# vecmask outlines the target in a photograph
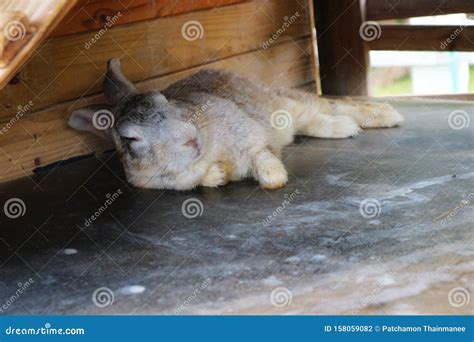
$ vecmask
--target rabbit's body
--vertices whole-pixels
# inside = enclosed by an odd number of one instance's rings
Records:
[[[366,102],[358,103],[351,100],[331,100],[320,98],[312,94],[290,89],[275,89],[225,71],[217,70],[202,70],[190,77],[175,83],[160,93],[139,94],[131,84],[116,86],[118,82],[127,82],[117,69],[118,62],[111,62],[107,79],[120,91],[130,88],[112,109],[117,123],[108,136],[112,137],[123,161],[127,177],[132,184],[140,187],[185,190],[201,185],[215,187],[231,181],[253,176],[264,188],[273,189],[284,186],[288,180],[287,173],[280,157],[283,147],[291,143],[296,134],[327,138],[344,138],[356,135],[361,127],[390,127],[402,122],[403,118],[390,105]],[[87,129],[80,126],[72,114],[70,125],[77,129]],[[114,103],[114,89],[105,90]],[[86,110],[75,111],[76,116],[84,118]]]

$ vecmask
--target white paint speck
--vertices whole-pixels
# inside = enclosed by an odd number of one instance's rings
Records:
[[[296,263],[301,261],[300,257],[296,256],[292,256],[287,258],[284,260],[287,262],[293,263]]]
[[[238,237],[237,236],[232,234],[230,235],[225,236],[229,239],[234,240]]]
[[[326,180],[329,184],[338,186],[343,187],[347,187],[352,185],[353,183],[354,182],[344,180],[343,178],[349,174],[347,173],[343,173],[345,174],[330,175],[326,175],[325,178]]]
[[[327,257],[325,255],[321,254],[317,254],[311,257],[311,261],[313,261],[317,262],[325,260]]]
[[[379,220],[373,220],[369,221],[369,224],[372,225],[380,225],[381,223],[381,221]]]
[[[76,302],[75,301],[74,299],[63,299],[65,300],[61,300],[60,303],[60,304],[65,306],[72,305]]]
[[[282,284],[282,281],[280,280],[276,277],[272,275],[262,280],[262,284],[268,286],[276,286]]]
[[[180,237],[174,237],[170,240],[177,241],[184,241],[187,239]]]
[[[132,285],[130,286],[126,286],[119,289],[119,293],[125,295],[130,295],[139,294],[144,292],[146,288],[144,286],[138,285]]]
[[[62,254],[67,255],[73,255],[78,253],[79,252],[75,249],[71,248],[67,248],[62,250]]]
[[[41,284],[46,285],[50,285],[56,282],[56,278],[55,278],[52,276],[48,275],[42,282],[41,280]]]
[[[395,283],[395,279],[390,275],[386,274],[384,275],[378,279],[379,284],[386,286],[391,285]]]

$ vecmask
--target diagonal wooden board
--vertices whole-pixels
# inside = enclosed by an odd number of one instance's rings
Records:
[[[56,26],[76,3],[78,0],[44,0],[40,1],[22,0],[5,0],[0,3],[0,12],[2,13],[19,11],[25,14],[31,26],[35,28],[35,32],[33,32],[29,35],[25,34],[24,39],[29,38],[28,42],[20,47],[11,58],[6,66],[0,69],[0,89],[2,89],[18,71],[21,67],[29,58],[35,54],[36,49],[48,36]],[[20,42],[14,42],[16,45]]]

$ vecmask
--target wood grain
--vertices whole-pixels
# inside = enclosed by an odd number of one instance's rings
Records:
[[[201,11],[160,19],[116,26],[109,29],[93,42],[95,33],[86,33],[54,38],[46,42],[35,56],[23,67],[18,77],[18,82],[9,85],[0,93],[0,120],[6,120],[13,115],[15,108],[31,100],[35,103],[35,111],[51,105],[101,91],[100,82],[105,71],[107,60],[113,57],[121,57],[124,73],[134,82],[174,72],[261,48],[265,42],[281,28],[285,18],[298,12],[301,16],[278,36],[276,43],[308,35],[310,31],[308,13],[299,2],[272,0],[260,0],[225,7],[215,10]],[[190,21],[197,21],[202,25],[204,33],[202,39],[191,41],[184,39],[181,31],[184,24]]]
[[[90,134],[77,132],[67,127],[67,118],[72,110],[90,104],[104,102],[102,95],[93,95],[73,101],[67,102],[30,115],[24,114],[5,131],[0,124],[0,182],[9,180],[31,174],[35,168],[76,156],[89,154],[95,152],[100,152],[112,146]],[[140,90],[162,89],[177,80],[192,74],[203,67],[224,68],[249,77],[255,77],[265,82],[283,86],[298,86],[313,81],[311,42],[310,36],[291,42],[282,43],[268,49],[250,52],[208,64],[140,82],[138,86]],[[4,123],[3,128],[8,124]]]
[[[4,88],[7,83],[24,64],[30,58],[36,53],[36,50],[43,41],[62,19],[67,12],[74,6],[77,0],[52,0],[39,2],[26,0],[5,0],[0,3],[0,13],[19,11],[24,13],[35,32],[32,36],[25,34],[23,39],[28,40],[18,51],[14,51],[14,55],[10,57],[7,65],[0,69],[0,89]],[[16,41],[15,44],[19,44],[22,42]]]
[[[367,95],[368,54],[364,40],[359,36],[359,29],[362,24],[362,11],[359,1],[346,0],[338,1],[316,1],[314,10],[319,56],[321,87],[322,94],[329,95]]]
[[[122,15],[116,25],[169,16],[200,10],[215,8],[237,3],[244,2],[244,0],[175,0],[172,1],[168,0],[79,0],[75,7],[69,12],[58,26],[52,33],[51,36],[58,36],[95,30],[103,28],[107,21],[107,17],[112,17],[120,12]]]
[[[388,96],[384,98],[391,99],[398,99],[420,101],[420,99],[429,99],[430,101],[437,100],[441,102],[446,103],[447,101],[452,102],[469,102],[474,101],[474,93],[461,93],[459,94],[444,94],[422,95],[418,95],[396,96]]]
[[[381,37],[373,41],[369,42],[369,46],[370,50],[393,50],[446,51],[474,51],[474,27],[470,26],[435,26],[413,25],[381,25]]]
[[[31,37],[30,33],[32,29],[26,14],[20,11],[0,12],[0,68],[5,67],[14,56],[16,52],[20,50],[22,46],[26,44]],[[25,36],[29,33],[29,37]]]
[[[463,0],[451,0],[447,1],[443,0],[386,0],[382,1],[378,0],[366,0],[366,14],[367,20],[375,20],[400,19],[421,16],[428,16],[449,14],[456,13],[474,13],[474,2]]]

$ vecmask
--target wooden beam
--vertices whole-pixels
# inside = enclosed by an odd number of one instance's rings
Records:
[[[101,80],[106,70],[106,61],[113,57],[120,57],[124,73],[134,82],[167,74],[261,48],[274,34],[276,43],[310,35],[309,14],[303,5],[298,2],[274,0],[258,0],[250,2],[209,10],[111,27],[100,35],[96,32],[71,35],[54,38],[46,42],[38,52],[22,69],[17,78],[17,83],[7,85],[0,95],[0,122],[8,119],[13,116],[18,106],[33,100],[35,111],[51,105],[101,91]],[[181,30],[187,22],[196,25],[196,21],[201,27],[202,37],[194,40],[184,38]],[[290,17],[297,12],[300,16],[288,27],[282,30],[286,17]]]
[[[27,42],[28,42],[32,35],[32,30],[27,15],[20,11],[14,11],[10,12],[0,12],[0,68],[6,67],[9,63]]]
[[[91,134],[77,132],[67,126],[67,119],[72,110],[91,104],[106,102],[102,95],[92,95],[73,101],[62,103],[29,115],[21,113],[14,120],[7,123],[0,124],[0,182],[30,175],[34,169],[60,160],[64,160],[77,156],[90,154],[94,152],[101,152],[112,147],[109,143],[105,142]],[[250,77],[254,77],[269,84],[292,87],[308,83],[314,80],[312,66],[311,38],[309,36],[294,41],[277,44],[267,49],[250,52],[197,67],[184,70],[167,75],[146,80],[137,85],[140,90],[162,89],[178,80],[190,75],[204,67],[213,68],[223,68]]]
[[[210,9],[243,2],[246,0],[183,0],[179,1],[159,0],[79,0],[77,3],[53,32],[50,36],[59,36],[76,33],[91,31],[100,29],[104,27],[112,17],[120,14],[120,19],[113,25],[118,25],[145,20],[181,14],[199,10]]]
[[[464,102],[469,101],[474,101],[474,94],[472,93],[467,93],[463,94],[443,94],[435,95],[437,94],[429,95],[418,95],[400,96],[396,96],[384,97],[389,100],[394,99],[396,100],[401,99],[414,100],[425,99],[445,101],[447,100],[452,101],[460,101]]]
[[[400,19],[421,16],[429,16],[459,13],[474,13],[474,1],[458,0],[415,0],[366,0],[366,16],[367,20],[374,20],[374,21],[390,19]]]
[[[14,51],[12,55],[8,57],[8,64],[0,68],[0,89],[4,88],[5,86],[19,70],[29,58],[36,54],[36,50],[49,34],[75,4],[77,0],[54,0],[41,2],[25,0],[18,0],[14,1],[0,1],[0,13],[14,12],[19,11],[25,15],[29,22],[28,33],[25,26],[19,25],[14,21],[9,24],[14,24],[13,29],[14,34],[20,36],[14,36],[14,43],[9,45],[22,45],[19,49]],[[24,44],[18,40],[25,40]]]
[[[369,42],[369,50],[391,50],[414,51],[474,51],[474,26],[434,26],[412,25],[381,25],[381,34],[380,38]]]
[[[327,0],[314,0],[314,12],[319,55],[320,73],[322,93],[326,95],[367,95],[367,81],[368,57],[365,42],[360,36],[359,31],[363,22],[361,4],[360,0],[341,0],[337,1]]]

